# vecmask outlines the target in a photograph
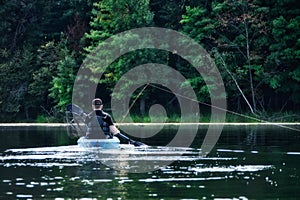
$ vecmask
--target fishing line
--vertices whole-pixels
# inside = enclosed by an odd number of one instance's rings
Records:
[[[169,93],[174,94],[179,97],[184,98],[188,100],[193,101],[206,106],[220,110],[225,111],[232,114],[249,119],[257,121],[262,123],[274,125],[279,127],[295,131],[300,132],[300,129],[298,129],[283,125],[274,123],[254,117],[239,113],[226,109],[215,106],[210,104],[193,99],[183,95],[179,94],[175,92],[172,92],[159,86],[149,83],[151,84],[146,84],[153,87]]]
[[[120,123],[122,123],[125,119],[129,113],[131,109],[137,100],[142,94],[144,90],[148,87],[149,83],[147,83],[142,89],[136,97],[132,103],[127,110],[127,111],[123,117]]]

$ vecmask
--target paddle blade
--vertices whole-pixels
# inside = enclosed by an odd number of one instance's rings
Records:
[[[66,110],[73,113],[77,114],[77,115],[81,116],[84,112],[78,105],[74,104],[69,104],[68,106],[67,104]]]
[[[147,145],[141,142],[137,141],[132,141],[131,144],[132,144],[136,147],[144,146],[148,146]]]
[[[71,105],[67,105],[66,110],[66,120],[69,125],[67,128],[68,135],[71,136],[80,137],[85,135],[86,133],[87,128],[85,122],[85,117],[86,115],[82,109],[78,106],[74,104],[69,104]]]

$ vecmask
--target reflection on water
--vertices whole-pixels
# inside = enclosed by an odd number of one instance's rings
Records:
[[[76,145],[61,146],[55,147],[22,148],[20,149],[9,149],[4,152],[1,158],[2,162],[1,164],[6,167],[19,166],[51,167],[58,166],[81,166],[88,162],[98,162],[106,165],[114,169],[121,170],[125,170],[129,172],[141,172],[141,170],[129,170],[135,168],[136,165],[140,167],[152,165],[159,169],[160,167],[165,166],[164,162],[175,161],[194,161],[202,159],[199,149],[175,147],[160,147],[156,146],[142,147],[134,147],[131,145],[121,144],[119,149],[107,149],[89,148],[85,149]],[[154,171],[150,167],[148,171]],[[140,164],[140,162],[145,162],[145,164]]]
[[[225,129],[215,149],[206,157],[201,157],[200,151],[201,141],[204,136],[204,129],[200,129],[197,137],[191,148],[168,148],[159,146],[163,141],[156,142],[157,138],[147,142],[152,147],[136,149],[123,145],[121,150],[106,151],[100,150],[88,151],[77,146],[75,140],[66,137],[64,130],[39,130],[29,131],[22,136],[23,132],[8,131],[0,133],[7,140],[0,142],[6,145],[0,156],[0,199],[72,198],[127,199],[206,199],[222,198],[255,199],[278,198],[283,199],[292,198],[299,199],[300,179],[299,174],[300,160],[300,138],[298,133],[271,128],[251,127],[231,127]],[[157,170],[152,170],[142,173],[128,173],[137,167],[148,165],[155,166]],[[172,137],[172,129],[167,132],[159,134],[160,140],[166,140]],[[23,138],[27,143],[10,141],[8,134],[14,139]],[[165,166],[162,161],[168,161],[175,160],[172,164]],[[37,138],[41,139],[41,142],[37,142]],[[139,162],[145,162],[142,166]]]

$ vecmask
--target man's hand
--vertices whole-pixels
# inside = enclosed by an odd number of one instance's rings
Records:
[[[136,147],[143,146],[148,146],[145,144],[137,141],[133,141],[131,140],[130,144],[132,144]]]

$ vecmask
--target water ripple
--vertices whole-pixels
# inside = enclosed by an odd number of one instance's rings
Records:
[[[204,173],[205,172],[255,172],[259,171],[266,170],[273,168],[273,166],[271,165],[246,165],[242,166],[240,165],[238,166],[229,166],[215,167],[211,167],[199,168],[197,167],[189,169],[196,172]]]

